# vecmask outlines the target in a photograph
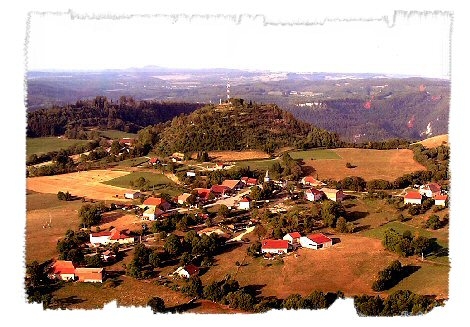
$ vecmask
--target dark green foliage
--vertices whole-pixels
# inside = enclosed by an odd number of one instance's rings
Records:
[[[358,295],[360,296],[354,296],[354,305],[358,314],[362,316],[380,316],[382,312],[383,308],[383,300],[378,296]]]
[[[323,292],[315,290],[304,299],[304,307],[310,309],[323,309],[328,307],[328,302],[326,296]]]
[[[340,181],[338,186],[337,184],[337,188],[354,191],[360,192],[364,191],[366,187],[366,183],[364,179],[361,177],[354,176],[350,176],[345,178]]]
[[[343,206],[339,203],[330,200],[326,200],[322,202],[321,212],[321,216],[325,225],[329,227],[336,227],[337,220],[340,216],[344,216],[346,212]]]
[[[250,245],[247,250],[247,254],[254,257],[258,256],[261,252],[261,242],[257,241],[256,242]]]
[[[86,256],[85,259],[86,265],[89,267],[94,267],[92,268],[98,267],[102,267],[103,263],[102,259],[100,254],[96,254],[91,256]]]
[[[299,294],[292,294],[282,301],[282,306],[284,309],[291,310],[291,309],[296,310],[305,308],[305,302],[301,295]]]
[[[149,257],[152,252],[152,250],[147,247],[143,244],[137,244],[134,249],[134,259],[137,265],[141,267],[143,267],[149,264]]]
[[[158,297],[153,297],[148,301],[147,306],[149,306],[154,314],[159,313],[164,313],[166,310],[164,300]]]
[[[414,254],[419,255],[426,255],[432,251],[435,247],[435,241],[422,236],[412,237],[411,232],[405,231],[402,235],[391,228],[385,231],[384,236],[382,243],[387,250],[397,253],[404,257],[409,256]]]
[[[149,256],[149,263],[152,267],[157,268],[161,266],[162,262],[161,254],[155,250],[151,252]]]
[[[185,285],[183,285],[181,289],[183,293],[184,293],[189,296],[194,297],[198,297],[202,296],[203,292],[203,288],[202,283],[199,277],[197,276],[193,276],[187,281]]]
[[[371,191],[372,190],[385,190],[393,188],[393,184],[388,181],[380,179],[374,179],[376,180],[371,180],[366,183],[366,186],[367,190]]]
[[[227,294],[224,298],[224,303],[228,304],[230,308],[239,309],[246,311],[252,311],[254,307],[256,301],[254,297],[251,293],[246,292],[243,288],[234,292],[231,292]]]
[[[72,198],[71,194],[67,191],[65,193],[61,191],[60,190],[57,194],[58,199],[62,201],[70,201]]]
[[[59,260],[68,260],[73,262],[76,264],[82,263],[84,260],[84,256],[81,245],[89,240],[89,234],[83,231],[75,232],[72,230],[68,230],[65,237],[57,242],[57,250],[59,253]]]
[[[403,268],[400,261],[396,260],[383,270],[379,272],[377,280],[372,283],[372,289],[377,292],[389,289],[398,283],[402,278],[403,272]]]
[[[103,205],[101,204],[84,204],[79,210],[79,216],[81,219],[81,225],[88,228],[92,226],[97,225],[101,222],[102,217],[102,213],[103,213],[105,209]]]
[[[226,205],[222,204],[219,208],[217,214],[220,216],[225,218],[228,217],[229,211],[228,207]]]
[[[425,224],[425,227],[428,228],[435,230],[440,228],[442,227],[442,223],[438,215],[430,215],[428,219]]]
[[[182,251],[182,245],[180,240],[176,235],[172,234],[170,234],[166,239],[165,241],[164,248],[167,253],[172,256],[177,255]]]

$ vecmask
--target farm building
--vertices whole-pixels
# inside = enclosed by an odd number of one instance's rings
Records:
[[[103,281],[103,268],[76,268],[75,271],[75,275],[79,282],[91,282],[95,283],[97,282],[102,283]]]
[[[152,206],[144,211],[143,214],[143,219],[146,220],[151,220],[151,221],[155,220],[159,217],[164,213],[164,211],[158,208]]]
[[[151,165],[156,165],[160,163],[160,161],[157,157],[153,157],[149,159],[148,163]]]
[[[326,186],[326,184],[316,179],[312,176],[306,176],[302,178],[300,182],[301,184],[316,187],[321,187]]]
[[[193,276],[197,276],[199,273],[199,269],[197,266],[190,264],[189,264],[185,266],[181,266],[172,274],[176,274],[180,277],[189,279],[189,278]]]
[[[251,198],[250,198],[247,196],[243,196],[240,200],[238,204],[238,208],[241,210],[249,210],[250,208],[251,202]]]
[[[266,239],[268,240],[263,240],[262,243],[261,252],[264,253],[280,254],[288,252],[289,244],[290,243],[286,240],[280,240]]]
[[[323,192],[327,198],[331,200],[336,202],[341,201],[343,200],[345,196],[342,190],[339,190],[327,188],[323,188],[319,190],[319,191]]]
[[[124,193],[124,198],[129,199],[135,199],[140,198],[141,194],[139,191],[131,191]]]
[[[157,207],[165,211],[169,209],[170,209],[171,206],[165,199],[161,198],[153,197],[149,197],[143,202],[143,206],[149,208],[153,206],[153,207]]]
[[[440,195],[441,193],[441,187],[439,184],[435,183],[428,183],[430,184],[421,185],[419,189],[419,193],[429,198],[431,198],[437,195]]]
[[[51,268],[49,275],[50,278],[54,279],[58,279],[66,281],[73,280],[75,279],[75,267],[71,261],[70,261],[59,260],[55,261]]]
[[[421,205],[422,200],[422,196],[419,192],[415,191],[411,191],[407,192],[404,198],[404,204],[416,204]]]
[[[111,229],[113,230],[108,231],[104,231],[96,233],[91,233],[90,236],[90,243],[94,245],[98,245],[99,244],[103,245],[115,243],[124,244],[134,243],[134,237],[126,235],[122,233],[118,230],[115,228]]]
[[[178,204],[184,205],[183,204],[187,203],[187,199],[192,195],[189,193],[184,193],[180,195],[177,198],[177,200]]]
[[[241,182],[245,184],[245,186],[254,186],[258,184],[258,182],[256,178],[242,177],[241,180]]]
[[[283,238],[283,240],[287,240],[290,244],[295,244],[299,243],[301,236],[302,235],[298,232],[287,233]]]
[[[434,196],[435,204],[437,206],[446,206],[447,202],[448,195],[439,194]]]
[[[203,188],[194,188],[196,189],[193,189],[197,191],[198,195],[197,194],[198,201],[207,202],[211,198],[211,194],[214,195],[211,189]]]
[[[196,177],[196,173],[193,171],[187,171],[186,174],[187,177]]]
[[[324,195],[324,193],[314,188],[311,188],[306,191],[305,192],[305,196],[307,200],[313,202],[318,201],[322,199]]]
[[[321,233],[315,233],[317,234],[312,234],[305,237],[300,237],[299,241],[301,246],[305,248],[313,249],[318,250],[316,249],[326,248],[332,246],[332,241],[333,240]]]
[[[121,145],[132,146],[135,142],[136,140],[132,138],[123,138],[119,140],[119,142]]]
[[[243,188],[244,184],[239,180],[224,180],[221,185],[224,186],[228,187],[232,192],[240,189]]]
[[[221,197],[227,194],[228,193],[230,193],[230,189],[228,186],[220,185],[213,185],[210,190],[216,197]]]

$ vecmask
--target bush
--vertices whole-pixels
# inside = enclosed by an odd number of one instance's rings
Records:
[[[441,223],[439,216],[435,215],[430,215],[428,219],[425,224],[425,227],[428,228],[435,230],[440,228],[442,224]]]
[[[372,283],[372,289],[377,292],[389,289],[398,283],[402,279],[403,269],[401,264],[399,260],[394,260],[388,267],[383,270],[379,272],[377,280]]]

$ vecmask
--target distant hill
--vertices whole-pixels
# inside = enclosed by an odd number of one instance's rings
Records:
[[[271,153],[282,147],[289,146],[300,148],[325,146],[330,147],[335,147],[341,144],[339,137],[336,133],[332,133],[296,119],[292,114],[281,109],[273,104],[248,104],[238,99],[232,99],[233,104],[210,105],[197,110],[189,114],[176,117],[170,123],[159,135],[160,139],[156,147],[162,153],[228,150],[259,149]]]
[[[449,145],[449,139],[448,134],[443,134],[445,135],[439,135],[432,137],[428,138],[417,143],[421,144],[427,148],[434,148],[439,146],[443,144],[445,144]]]

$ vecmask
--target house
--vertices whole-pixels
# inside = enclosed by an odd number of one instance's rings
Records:
[[[249,210],[250,208],[251,202],[251,198],[250,198],[247,196],[243,196],[240,200],[238,204],[238,208],[241,210]]]
[[[104,262],[108,262],[113,261],[116,259],[116,256],[112,251],[108,250],[102,253],[101,254],[101,258]]]
[[[83,282],[89,282],[98,283],[96,282],[102,283],[103,281],[103,268],[76,268],[75,271],[75,275],[78,281]]]
[[[50,270],[49,277],[54,279],[58,279],[66,281],[74,280],[75,278],[75,267],[71,261],[58,260],[56,261],[55,261]]]
[[[193,171],[187,171],[186,174],[187,177],[196,177],[196,173]]]
[[[316,187],[321,187],[326,186],[326,184],[316,179],[312,176],[306,176],[302,178],[300,182],[301,184]]]
[[[288,241],[291,244],[295,244],[299,243],[301,235],[299,232],[291,232],[293,233],[289,233],[284,236],[283,239],[284,240]]]
[[[163,215],[164,211],[158,208],[152,206],[144,211],[143,214],[143,219],[146,220],[151,220],[151,221],[155,220],[159,217]]]
[[[153,158],[150,158],[148,162],[150,166],[151,165],[156,165],[160,163],[160,162],[159,158],[155,157],[151,157]]]
[[[258,180],[256,178],[242,177],[241,180],[241,182],[245,184],[245,186],[254,186],[258,184]]]
[[[419,191],[420,194],[425,196],[429,198],[431,198],[437,195],[440,195],[441,193],[441,187],[439,184],[435,183],[427,183],[429,184],[422,185],[420,186]]]
[[[227,186],[232,192],[240,189],[243,188],[244,184],[239,180],[224,180],[221,185],[223,186]]]
[[[177,203],[181,205],[185,204],[186,202],[187,204],[187,199],[192,195],[189,193],[184,193],[182,194],[177,197]]]
[[[139,191],[131,191],[124,193],[124,198],[129,199],[135,199],[140,198],[141,194]]]
[[[129,146],[131,146],[137,141],[133,138],[123,138],[119,140],[119,144]]]
[[[162,198],[152,197],[148,197],[143,203],[143,205],[150,208],[151,207],[157,207],[165,211],[169,209],[170,209],[171,205],[164,199]]]
[[[289,242],[286,240],[279,240],[267,239],[262,241],[262,245],[261,250],[262,253],[269,253],[278,254],[287,253],[289,246]]]
[[[422,197],[422,196],[419,192],[415,191],[411,191],[407,192],[404,198],[404,204],[416,204],[421,205]]]
[[[210,190],[216,197],[221,197],[227,194],[228,193],[230,193],[230,189],[228,186],[220,185],[213,185]]]
[[[324,195],[324,193],[314,188],[311,188],[306,191],[305,192],[305,196],[308,201],[312,201],[313,202],[318,201],[322,199]]]
[[[197,191],[197,195],[198,201],[207,202],[211,198],[211,194],[214,195],[211,189],[203,188],[194,188],[196,189],[193,189]]]
[[[301,246],[305,248],[316,249],[326,248],[332,246],[332,241],[333,240],[321,233],[315,233],[317,234],[312,234],[305,237],[300,237],[299,241]]]
[[[448,196],[443,194],[439,194],[434,196],[435,204],[437,206],[446,206]]]
[[[176,274],[179,276],[183,278],[187,278],[188,279],[193,276],[197,276],[199,273],[199,268],[196,266],[191,264],[187,264],[189,265],[181,266],[172,274]]]
[[[345,198],[345,196],[342,190],[339,190],[327,188],[323,188],[319,190],[319,191],[323,192],[327,198],[331,200],[336,202],[341,201]]]
[[[115,228],[111,229],[113,230],[107,231],[103,231],[95,233],[91,233],[90,236],[90,243],[94,245],[98,245],[99,244],[104,245],[112,243],[127,244],[134,243],[134,237],[121,233],[120,231]]]

